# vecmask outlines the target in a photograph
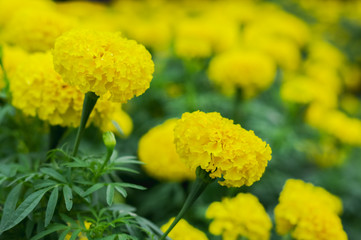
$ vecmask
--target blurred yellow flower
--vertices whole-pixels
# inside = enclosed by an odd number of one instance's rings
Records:
[[[185,18],[175,25],[175,31],[174,46],[176,55],[185,58],[205,58],[209,57],[214,53],[222,52],[230,48],[236,44],[238,33],[237,25],[231,21],[228,21],[223,18],[214,18],[217,16],[205,16],[207,17],[191,18]]]
[[[206,234],[190,225],[186,220],[182,219],[181,219],[171,232],[169,233],[169,237],[173,240],[208,240]],[[162,231],[165,232],[174,220],[174,217],[167,222],[169,223],[164,224],[161,228]]]
[[[178,181],[191,180],[195,179],[195,175],[194,171],[191,171],[179,157],[176,151],[174,140],[174,128],[178,119],[170,119],[163,123],[153,128],[143,135],[139,142],[138,151],[139,159],[146,164],[143,166],[144,170],[151,176],[162,181]]]
[[[266,89],[273,83],[276,73],[276,63],[267,55],[257,51],[234,50],[216,56],[210,61],[208,72],[209,79],[219,86],[227,93],[233,93],[236,88],[241,88],[244,92],[245,96],[249,97],[254,95],[258,92]]]
[[[56,41],[53,53],[55,70],[61,74],[65,82],[78,87],[84,93],[91,91],[100,96],[110,93],[109,100],[117,102],[125,102],[135,96],[141,95],[149,88],[154,68],[154,64],[148,51],[141,45],[132,40],[128,40],[121,37],[118,33],[106,32],[99,32],[88,30],[72,30],[59,37]]]
[[[42,120],[49,122],[52,125],[57,125],[75,127],[79,125],[83,103],[84,95],[77,89],[64,82],[59,74],[54,70],[51,53],[37,53],[26,56],[23,61],[19,64],[15,71],[10,77],[10,89],[12,93],[12,103],[16,108],[21,109],[24,115],[37,116]],[[121,104],[110,102],[104,99],[100,99],[94,111],[90,117],[94,124],[100,127],[102,131],[112,131],[116,132],[116,129],[111,127],[113,119],[123,130],[125,136],[129,135],[132,129],[131,119],[121,109]]]
[[[352,145],[361,146],[361,141],[360,137],[361,135],[361,120],[357,118],[353,118],[349,117],[344,113],[336,109],[328,108],[319,104],[311,104],[306,113],[306,122],[312,126],[339,139],[344,143]]]
[[[63,33],[69,30],[74,26],[75,22],[67,16],[59,14],[54,10],[49,10],[29,8],[26,8],[16,11],[6,24],[2,34],[2,36],[6,42],[16,45],[32,52],[37,51],[47,51],[54,47],[54,43],[57,37],[58,37]]]
[[[35,0],[31,1],[27,0],[0,0],[0,28],[1,28],[12,18],[13,14],[22,9],[30,9],[28,8],[35,9],[41,9],[44,11],[46,11],[53,8],[54,6],[54,2],[50,0]]]
[[[284,235],[290,232],[293,238],[298,240],[309,239],[316,239],[320,240],[337,239],[342,240],[347,238],[347,236],[343,229],[341,221],[338,216],[342,211],[342,203],[339,198],[331,194],[321,187],[316,187],[309,183],[306,183],[301,180],[288,179],[279,197],[279,202],[274,211],[275,213],[276,229],[280,235]]]
[[[232,120],[224,118],[217,112],[207,113],[197,111],[192,113],[184,113],[181,118],[177,123],[175,129],[175,141],[176,149],[179,155],[192,170],[195,171],[199,166],[208,172],[211,178],[224,178],[218,183],[230,187],[239,187],[245,185],[250,186],[256,181],[260,180],[271,157],[271,147],[255,135],[253,131],[248,131],[242,128],[239,124],[235,125]]]
[[[235,198],[223,198],[221,202],[215,202],[210,205],[207,210],[206,215],[207,218],[213,219],[209,227],[210,232],[215,235],[222,235],[222,239],[227,240],[236,240],[241,238],[239,237],[245,237],[250,240],[268,240],[270,237],[270,231],[272,227],[272,223],[264,208],[255,196],[249,193],[239,193]]]

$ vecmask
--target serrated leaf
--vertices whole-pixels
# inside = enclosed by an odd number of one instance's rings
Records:
[[[125,189],[119,186],[115,186],[115,188],[125,199],[127,197],[127,193]]]
[[[52,192],[49,198],[49,202],[48,200],[45,216],[45,221],[44,225],[46,228],[49,224],[53,216],[56,206],[58,199],[58,187],[55,187]]]
[[[2,218],[0,224],[0,230],[5,223],[5,219],[9,219],[14,212],[19,198],[22,187],[22,183],[20,183],[12,189],[9,193],[4,205]]]
[[[19,223],[28,215],[32,212],[47,191],[51,189],[52,188],[45,188],[47,189],[42,189],[35,192],[29,195],[20,205],[10,217],[5,220],[4,224],[0,226],[0,234],[5,231],[13,227]]]
[[[145,190],[146,188],[142,186],[134,184],[128,183],[116,183],[116,186],[125,187],[132,188],[140,190]]]
[[[114,196],[114,185],[111,184],[107,186],[106,195],[106,200],[108,205],[111,206],[113,202]]]
[[[41,172],[61,182],[66,183],[67,181],[62,175],[55,170],[51,168],[41,168],[40,171]]]
[[[79,230],[74,231],[72,234],[71,238],[68,240],[75,240],[81,232],[81,229],[77,229]]]
[[[94,192],[98,190],[104,186],[104,184],[102,183],[98,183],[94,185],[93,186],[86,190],[83,196],[84,197],[85,197]]]
[[[75,220],[64,214],[60,214],[61,219],[68,224],[70,224],[71,227],[77,226],[78,224]]]
[[[64,230],[70,227],[68,227],[68,226],[60,224],[54,224],[56,225],[52,225],[47,229],[37,234],[29,240],[38,240],[54,232]]]
[[[69,212],[72,208],[73,204],[73,200],[72,189],[67,185],[66,184],[63,188],[63,192],[66,208]]]

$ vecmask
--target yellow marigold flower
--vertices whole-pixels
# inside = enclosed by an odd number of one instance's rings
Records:
[[[178,23],[175,29],[175,35],[174,46],[176,55],[185,58],[203,58],[210,57],[214,53],[218,53],[226,50],[235,45],[237,38],[237,25],[230,21],[225,21],[225,19],[214,16],[206,16],[208,17],[192,18],[186,18]]]
[[[282,99],[289,102],[293,102],[302,104],[313,103],[318,103],[322,104],[326,106],[333,107],[337,106],[338,102],[338,98],[337,94],[323,83],[316,81],[316,80],[304,75],[285,74],[284,80],[281,85],[280,94]]]
[[[22,9],[27,8],[38,9],[42,9],[45,11],[52,8],[54,3],[50,0],[35,0],[31,1],[27,0],[10,0],[12,1],[6,0],[0,0],[0,28],[1,28],[10,20],[13,15],[13,14]]]
[[[227,92],[233,92],[237,87],[242,88],[246,96],[252,96],[259,91],[267,89],[273,82],[276,74],[276,64],[269,56],[260,52],[252,51],[243,51],[240,50],[236,51],[231,51],[216,56],[211,60],[208,71],[208,75],[210,80],[219,85]]]
[[[311,104],[306,113],[306,122],[312,126],[320,130],[338,138],[338,139],[347,144],[359,146],[361,145],[361,138],[360,140],[361,132],[361,120],[357,118],[353,118],[349,117],[344,113],[336,109],[331,109],[326,107],[319,104]]]
[[[60,36],[63,32],[67,31],[74,26],[74,21],[65,16],[60,14],[53,10],[49,10],[45,11],[44,9],[25,8],[17,11],[5,26],[3,33],[3,37],[6,42],[17,45],[29,51],[46,51],[53,48],[56,38]]]
[[[74,87],[69,85],[63,81],[61,77],[54,69],[51,54],[49,53],[37,53],[27,56],[19,65],[11,76],[10,81],[10,89],[12,93],[12,103],[16,108],[21,109],[24,115],[37,116],[42,120],[49,122],[52,125],[56,125],[76,127],[79,125],[82,110],[84,95],[79,90]],[[119,103],[115,103],[100,99],[93,112],[90,119],[104,131],[112,131],[116,132],[116,129],[110,127],[112,120],[116,121],[123,130],[126,136],[130,133],[132,126],[131,121],[125,117],[120,120],[119,116],[124,114]]]
[[[149,87],[154,69],[154,64],[148,51],[141,45],[132,40],[128,40],[121,37],[118,33],[106,32],[97,32],[89,30],[72,30],[59,37],[56,41],[53,53],[55,70],[61,74],[65,82],[77,87],[84,93],[91,91],[97,95],[102,96],[108,93],[110,94],[109,100],[117,102],[125,102],[133,97],[143,94]]]
[[[76,89],[63,82],[60,75],[54,71],[51,53],[37,53],[26,58],[28,59],[18,66],[14,75],[11,79],[10,89],[12,93],[12,104],[17,108],[22,110],[24,114],[32,116],[36,115],[41,119],[47,121],[52,125],[71,126],[78,126],[80,119],[80,115],[82,107],[82,94]]]
[[[239,193],[235,198],[225,198],[220,202],[215,202],[211,204],[207,210],[206,215],[207,218],[213,219],[209,227],[210,232],[215,235],[222,235],[222,239],[227,240],[236,240],[243,236],[250,240],[268,240],[270,237],[270,231],[272,227],[272,223],[264,208],[255,196],[249,193]]]
[[[251,131],[244,130],[239,124],[235,125],[232,120],[224,118],[217,112],[207,113],[198,111],[191,113],[184,113],[175,128],[175,143],[177,152],[180,156],[191,169],[193,172],[199,166],[210,174],[211,178],[224,178],[218,183],[230,187],[239,187],[245,185],[249,186],[260,179],[271,157],[271,148]]]
[[[247,36],[245,36],[246,40],[246,44],[252,47],[260,50],[266,53],[273,58],[278,65],[282,68],[286,70],[294,71],[299,67],[301,60],[301,56],[299,48],[295,42],[287,38],[276,37],[272,36],[259,36],[255,39],[247,39]]]
[[[333,239],[347,239],[347,235],[343,230],[341,222],[338,216],[342,210],[342,203],[339,198],[331,194],[321,187],[316,187],[309,183],[306,183],[301,180],[288,179],[280,195],[279,202],[274,211],[275,212],[276,230],[280,235],[284,235],[291,231],[292,237],[298,240],[305,239],[318,239],[322,240]]]
[[[88,240],[88,239],[85,234],[81,232],[82,233],[79,233],[76,239],[79,240]],[[84,225],[87,230],[90,228],[91,224],[90,222],[84,221]],[[70,240],[71,236],[72,238],[72,233],[68,233],[65,238],[66,240]]]
[[[182,218],[170,233],[169,236],[172,240],[208,240],[206,234],[190,225],[186,220],[183,219]],[[174,218],[171,218],[168,223],[167,223],[161,227],[161,231],[165,232],[174,220]]]
[[[146,172],[151,176],[162,181],[162,180],[171,181],[182,181],[196,178],[195,177],[195,173],[189,169],[177,154],[174,142],[174,128],[178,119],[170,119],[163,123],[153,128],[143,135],[139,142],[138,152],[139,158],[142,162],[146,163],[143,167]]]

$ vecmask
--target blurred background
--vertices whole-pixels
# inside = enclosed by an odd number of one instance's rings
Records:
[[[216,184],[211,185],[186,216],[187,221],[206,232],[209,222],[203,215],[211,202],[220,200],[225,196],[234,196],[239,192],[250,192],[257,196],[271,217],[284,183],[289,178],[301,179],[323,187],[343,200],[342,224],[350,239],[361,239],[361,149],[361,1],[314,0],[234,1],[168,1],[164,0],[146,1],[40,1],[19,1],[19,6],[8,1],[0,1],[0,24],[1,42],[9,46],[4,48],[4,63],[8,62],[11,77],[11,59],[7,60],[6,51],[10,57],[13,46],[20,47],[29,53],[50,50],[55,37],[67,30],[79,26],[100,30],[120,31],[123,36],[141,43],[151,52],[155,65],[154,79],[145,94],[130,101],[122,106],[132,119],[133,127],[129,136],[118,139],[117,150],[120,155],[138,155],[138,145],[140,138],[152,128],[171,118],[180,118],[182,113],[197,110],[208,112],[216,111],[248,130],[252,130],[272,147],[273,156],[261,180],[252,186],[238,189],[222,187]],[[144,168],[140,168],[141,174],[123,176],[126,180],[148,187],[147,191],[130,192],[127,203],[136,207],[138,214],[161,226],[178,212],[189,189],[189,181],[183,181],[153,177]],[[27,134],[18,134],[18,136],[0,147],[4,154],[10,145],[23,146],[19,151],[35,151],[43,146],[36,141],[22,137]],[[82,151],[99,152],[102,133],[93,126],[94,131],[89,131]],[[38,35],[40,39],[48,38],[50,48],[38,44]],[[47,2],[47,6],[34,8],[34,2]],[[273,229],[272,239],[280,239]],[[32,9],[32,14],[27,14],[27,9]],[[221,237],[208,236],[213,240]],[[45,36],[41,29],[47,28]],[[26,5],[30,8],[18,7]]]

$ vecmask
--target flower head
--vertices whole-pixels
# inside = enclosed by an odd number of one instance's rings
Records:
[[[58,13],[54,10],[50,9],[49,10],[29,8],[24,8],[15,13],[5,26],[3,36],[6,42],[19,46],[28,51],[34,52],[35,51],[47,51],[53,48],[56,38],[66,31],[70,30],[74,26],[75,22],[67,16]]]
[[[132,40],[125,39],[117,33],[107,32],[100,32],[88,30],[72,30],[59,37],[56,41],[53,53],[55,70],[61,74],[65,82],[78,87],[81,91],[85,93],[90,91],[99,96],[103,96],[109,93],[109,100],[117,102],[125,102],[133,97],[143,94],[149,87],[154,69],[154,64],[148,51],[141,45]]]
[[[279,234],[284,235],[291,231],[292,231],[292,236],[296,239],[318,239],[322,240],[331,239],[347,239],[347,236],[343,230],[341,221],[338,216],[342,210],[342,204],[339,198],[331,194],[321,187],[316,187],[309,183],[306,183],[301,180],[289,179],[286,183],[280,196],[278,205],[276,206],[275,211],[276,229]]]
[[[138,151],[139,158],[142,162],[146,163],[143,167],[148,174],[160,180],[177,181],[181,181],[195,178],[195,173],[189,169],[179,157],[176,151],[174,141],[174,128],[178,119],[170,119],[162,124],[151,129],[140,139]]]
[[[239,193],[235,198],[225,198],[220,202],[215,202],[211,204],[207,210],[206,215],[207,218],[214,219],[210,225],[209,229],[212,234],[218,235],[222,235],[224,240],[236,240],[243,236],[250,240],[257,240],[259,239],[266,240],[270,238],[270,231],[272,227],[272,223],[264,208],[255,196],[249,193]]]
[[[233,124],[233,121],[222,117],[218,112],[208,113],[198,111],[191,113],[184,113],[175,128],[175,141],[176,149],[179,155],[194,172],[199,166],[210,174],[210,178],[224,178],[219,183],[222,185],[238,187],[245,185],[249,186],[260,179],[271,157],[271,148],[251,131],[247,131],[239,125]]]
[[[169,235],[170,238],[174,240],[208,240],[206,234],[190,225],[186,220],[182,219],[181,219],[176,226],[171,232]],[[161,231],[166,231],[171,224],[174,220],[174,218],[171,218],[168,223],[167,223],[161,227]]]
[[[52,125],[57,125],[75,127],[79,125],[83,103],[84,95],[76,88],[64,82],[59,74],[53,69],[52,55],[49,53],[37,53],[24,56],[20,58],[18,67],[11,72],[10,79],[10,89],[12,93],[12,104],[26,115],[37,116],[42,120],[49,122]],[[110,102],[104,99],[100,99],[90,119],[104,131],[116,131],[110,126],[113,120],[119,124],[122,129],[125,129],[126,134],[129,134],[132,126],[131,119],[124,123],[117,118],[119,114],[127,115],[121,109],[121,104]]]
[[[208,71],[209,79],[222,88],[225,92],[230,93],[234,92],[236,88],[241,88],[247,97],[252,96],[260,91],[266,89],[273,83],[276,72],[276,64],[268,55],[255,51],[242,51],[231,51],[220,54],[216,56],[211,60]]]

